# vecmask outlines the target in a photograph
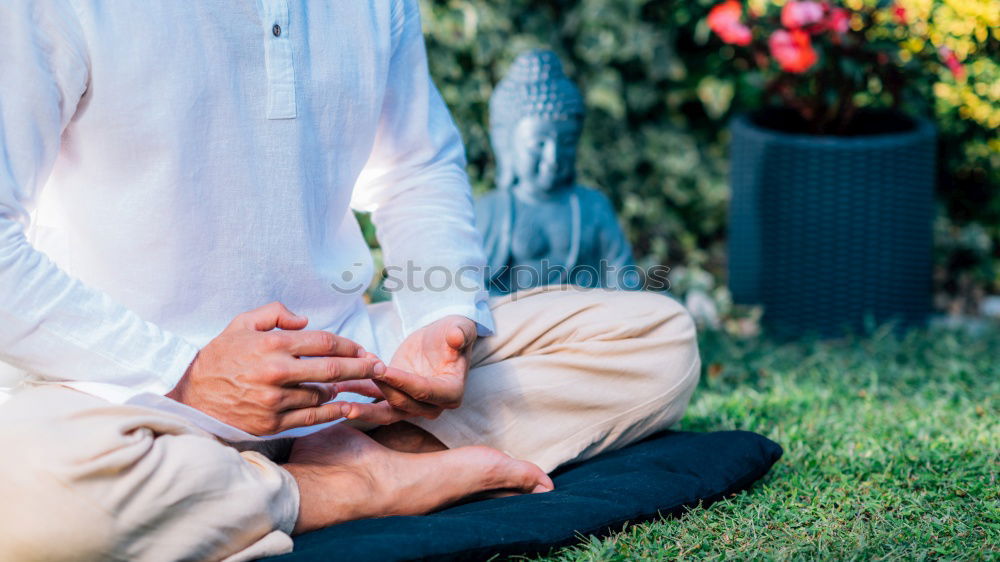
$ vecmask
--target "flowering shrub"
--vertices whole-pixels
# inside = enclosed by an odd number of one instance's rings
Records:
[[[733,43],[720,46],[707,24],[707,14],[720,0],[669,2],[642,0],[421,0],[432,73],[462,130],[469,157],[469,172],[477,193],[494,187],[494,167],[488,137],[488,102],[493,86],[521,50],[541,46],[555,48],[587,96],[588,115],[578,163],[581,183],[602,189],[613,201],[642,266],[665,264],[708,273],[715,279],[707,294],[724,290],[727,201],[727,123],[734,114],[758,107],[768,77],[779,71],[776,61],[760,69],[745,48]],[[867,41],[884,43],[910,75],[902,107],[908,114],[932,116],[940,131],[942,152],[937,264],[942,308],[953,308],[952,300],[968,301],[970,311],[983,291],[1000,294],[1000,146],[989,116],[1000,110],[1000,14],[991,0],[896,0],[905,11],[906,24],[869,27]],[[858,107],[892,104],[884,84],[875,79],[853,97]],[[776,30],[780,23],[781,0],[745,0],[741,13],[770,14]],[[937,48],[947,45],[965,71],[959,80],[937,59]],[[843,17],[877,0],[838,0],[846,12],[835,14],[832,27],[843,30]],[[826,36],[809,36],[823,66]],[[673,290],[682,297],[690,285],[677,279]],[[893,8],[885,7],[879,16],[896,22]],[[765,34],[755,38],[770,58]],[[739,19],[749,31],[753,21],[746,15]],[[366,221],[368,238],[375,244],[374,231]]]
[[[962,70],[959,78],[954,78],[951,72],[936,66],[924,69],[935,79],[919,82],[921,96],[929,101],[943,139],[943,162],[939,193],[943,209],[937,228],[939,307],[953,312],[974,313],[984,292],[1000,293],[1000,188],[1000,84],[1000,10],[995,2],[984,0],[897,0],[906,13],[907,34],[902,41],[901,58],[910,64],[927,59],[929,54],[942,52]]]
[[[825,1],[811,0],[789,0],[781,4],[753,0],[746,8],[739,0],[726,0],[712,8],[707,18],[708,27],[725,43],[746,48],[751,63],[770,77],[765,94],[780,100],[782,105],[796,111],[813,134],[849,134],[860,107],[876,105],[869,94],[872,88],[885,92],[887,105],[894,108],[900,105],[908,73],[926,71],[917,65],[917,60],[939,58],[954,80],[963,80],[967,72],[955,51],[944,43],[930,56],[927,49],[906,49],[898,38],[912,39],[907,8],[901,4],[876,4],[854,1],[842,6]]]

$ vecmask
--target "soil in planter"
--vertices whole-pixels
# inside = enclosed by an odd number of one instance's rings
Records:
[[[856,114],[848,126],[844,134],[839,136],[865,136],[901,133],[911,131],[917,127],[914,120],[899,112],[887,109],[861,109]],[[772,107],[759,110],[750,115],[751,122],[758,127],[783,133],[813,135],[807,122],[796,112],[790,109],[781,107]]]

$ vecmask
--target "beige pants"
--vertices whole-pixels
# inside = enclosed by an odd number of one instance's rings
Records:
[[[245,559],[290,551],[299,491],[287,471],[256,452],[238,452],[184,420],[155,410],[117,405],[63,387],[49,386],[22,391],[0,408],[0,560],[109,560]],[[483,443],[549,469],[631,443],[680,419],[698,379],[700,367],[693,322],[680,305],[665,297],[648,293],[553,288],[534,290],[491,301],[498,335],[477,341],[463,405],[436,420],[416,422],[450,447]]]

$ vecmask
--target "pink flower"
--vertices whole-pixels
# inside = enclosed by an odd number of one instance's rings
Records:
[[[742,17],[742,8],[738,0],[728,0],[713,7],[708,16],[707,21],[709,28],[718,35],[724,42],[741,46],[745,46],[750,44],[752,37],[750,29],[740,21]]]
[[[905,25],[907,22],[907,15],[905,7],[897,3],[893,7],[893,14],[896,20],[900,24]]]
[[[790,1],[786,3],[781,12],[781,22],[784,27],[791,29],[799,29],[814,25],[821,22],[824,17],[824,6],[818,2],[807,0],[801,1]]]
[[[828,15],[827,24],[828,28],[838,34],[845,34],[849,30],[850,24],[850,14],[845,10],[841,8],[833,8]]]
[[[743,24],[736,24],[726,28],[719,33],[720,37],[724,42],[741,46],[746,46],[750,44],[752,40],[751,30]]]
[[[939,49],[939,54],[942,60],[956,79],[961,79],[965,74],[965,69],[954,52],[946,46],[941,46]]]
[[[707,20],[708,25],[711,30],[718,33],[725,28],[739,23],[742,16],[742,8],[740,4],[737,0],[728,0],[713,7],[709,13]]]
[[[810,36],[805,32],[799,29],[787,30],[782,29],[774,32],[770,37],[768,42],[771,53],[778,63],[782,70],[793,73],[801,73],[806,71],[818,61],[818,55],[812,46]]]

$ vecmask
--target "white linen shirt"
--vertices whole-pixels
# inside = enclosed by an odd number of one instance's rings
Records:
[[[164,395],[176,384],[198,351],[239,314],[276,300],[310,319],[309,329],[330,330],[379,351],[362,296],[373,274],[372,257],[351,209],[372,212],[387,267],[441,267],[465,278],[444,290],[424,290],[418,284],[393,294],[406,334],[450,313],[475,319],[483,336],[493,330],[480,270],[485,261],[474,219],[461,139],[429,74],[416,0],[248,0],[1,0],[0,41],[0,360],[33,377],[65,382],[121,403],[140,394]]]

